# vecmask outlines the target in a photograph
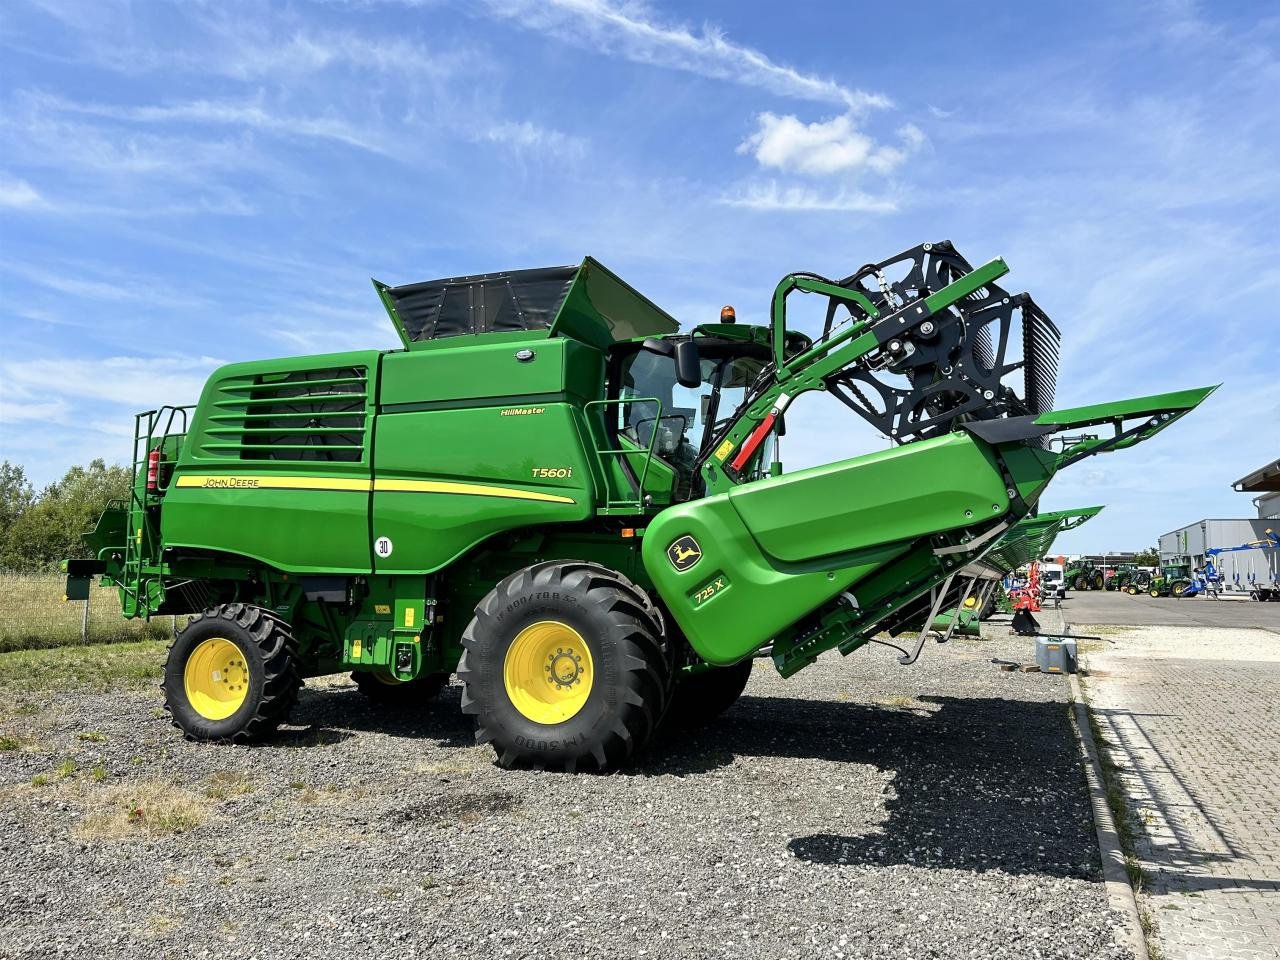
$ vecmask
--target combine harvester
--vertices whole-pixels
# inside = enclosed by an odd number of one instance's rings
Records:
[[[94,574],[118,587],[125,617],[195,614],[170,647],[162,686],[173,722],[192,740],[243,742],[264,737],[289,717],[304,678],[349,670],[369,698],[413,705],[436,695],[455,670],[463,685],[462,707],[504,766],[524,762],[562,770],[615,768],[642,748],[662,721],[702,722],[728,707],[743,689],[754,657],[768,654],[783,677],[795,674],[828,649],[848,654],[887,631],[932,624],[958,575],[1032,512],[1056,472],[1093,454],[1125,449],[1150,438],[1196,407],[1214,387],[1054,411],[1058,331],[1030,298],[996,285],[1008,269],[999,258],[974,268],[946,242],[922,245],[836,281],[804,273],[786,276],[773,293],[770,326],[735,324],[732,312],[681,335],[675,320],[596,262],[376,288],[404,347],[235,364],[215,371],[195,407],[165,407],[137,417],[133,495],[108,507],[88,539],[93,557],[68,563],[68,596],[84,596]],[[896,444],[893,448],[783,474],[776,442],[811,392],[830,392]],[[822,299],[826,320],[815,338],[788,327],[788,303],[797,293]],[[1051,442],[1055,434],[1091,427],[1104,434]],[[903,662],[914,660],[926,638],[923,628]]]

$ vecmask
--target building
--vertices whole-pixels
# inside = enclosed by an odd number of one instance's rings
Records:
[[[1209,549],[1233,547],[1264,539],[1266,532],[1280,526],[1280,461],[1274,461],[1243,477],[1232,485],[1236,491],[1259,494],[1252,499],[1258,514],[1257,519],[1205,519],[1162,535],[1158,540],[1161,563],[1188,564],[1193,568],[1203,565]],[[1280,582],[1280,549],[1257,549],[1224,553],[1217,556],[1216,564],[1225,582],[1246,585],[1251,582]]]
[[[1257,508],[1259,520],[1280,520],[1280,459],[1265,465],[1233,483],[1233,488],[1239,492],[1256,493],[1253,502]]]

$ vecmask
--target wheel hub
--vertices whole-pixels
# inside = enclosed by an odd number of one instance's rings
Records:
[[[191,651],[184,668],[184,687],[188,701],[197,713],[208,720],[221,720],[231,716],[241,707],[247,697],[250,677],[244,654],[236,644],[224,638],[213,637],[203,641]]]
[[[547,681],[562,687],[570,687],[581,682],[581,657],[575,653],[572,648],[567,651],[559,647],[555,653],[549,655],[550,664],[546,668],[548,674]]]
[[[551,725],[564,722],[578,713],[588,700],[593,685],[594,667],[591,652],[583,637],[572,627],[560,621],[545,620],[529,625],[517,634],[507,651],[504,662],[504,685],[510,702],[526,718],[538,723]]]

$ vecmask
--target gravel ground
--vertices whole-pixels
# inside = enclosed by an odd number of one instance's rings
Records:
[[[826,659],[786,682],[761,664],[736,708],[704,732],[659,742],[635,768],[607,776],[498,770],[487,748],[476,748],[459,710],[456,684],[435,705],[412,715],[379,713],[342,677],[308,682],[292,725],[264,747],[223,747],[185,743],[161,714],[157,691],[25,695],[0,718],[0,734],[23,745],[0,753],[0,957],[333,957],[407,955],[487,957],[843,957],[1120,958],[1129,954],[1115,943],[1063,678],[998,670],[988,658],[1031,659],[1027,642],[1005,638],[930,646],[917,666],[902,669],[884,648]]]

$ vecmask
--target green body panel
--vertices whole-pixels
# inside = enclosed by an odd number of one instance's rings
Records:
[[[202,393],[165,497],[160,534],[166,547],[230,553],[288,572],[362,573],[372,569],[368,531],[369,485],[372,475],[371,437],[380,353],[372,350],[228,365],[214,372]],[[365,389],[339,398],[360,404],[365,428],[342,435],[361,447],[352,461],[246,459],[242,438],[255,438],[253,420],[255,383],[267,377],[356,367],[364,371]],[[299,489],[297,485],[327,483],[332,489]],[[304,455],[307,451],[293,450],[286,453]]]
[[[676,320],[591,257],[586,257],[580,267],[567,296],[550,328],[549,335],[573,338],[603,350],[615,342],[646,336],[660,336],[676,332],[679,325]]]
[[[526,408],[540,412],[506,416],[502,407],[479,407],[381,415],[376,442],[377,481],[373,495],[372,537],[389,537],[395,547],[389,558],[376,557],[378,573],[432,572],[441,569],[491,535],[515,528],[585,520],[594,515],[597,483],[580,410],[565,402]],[[383,490],[391,480],[456,484],[458,493]],[[520,499],[518,495],[558,497],[562,502]],[[557,476],[539,476],[539,471],[549,471]]]
[[[824,604],[888,560],[908,549],[905,545],[882,546],[837,556],[816,557],[804,562],[784,562],[763,552],[726,493],[671,507],[654,519],[645,533],[642,556],[651,581],[696,653],[709,663],[726,665],[750,655],[805,612]],[[681,537],[692,536],[702,556],[688,569],[679,571],[668,558],[668,548]]]
[[[412,408],[433,405],[485,404],[506,401],[533,404],[541,400],[573,397],[581,403],[600,396],[603,380],[603,356],[599,351],[577,341],[543,338],[528,347],[534,356],[525,362],[517,358],[520,346],[490,340],[486,338],[467,337],[445,349],[392,353],[383,357],[379,403],[384,408]]]
[[[966,433],[950,435],[743,485],[730,492],[670,508],[657,516],[646,532],[643,555],[650,577],[693,648],[710,663],[730,663],[749,655],[809,611],[833,599],[893,559],[913,548],[915,539],[940,531],[958,530],[1002,517],[1010,504],[992,448]],[[674,542],[691,535],[703,557],[683,571],[667,555]]]
[[[795,562],[973,525],[974,517],[985,518],[1002,514],[1010,503],[990,448],[968,435],[959,433],[868,454],[856,459],[799,471],[739,486],[727,494],[763,551],[780,560]]]

